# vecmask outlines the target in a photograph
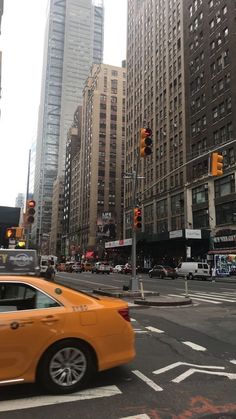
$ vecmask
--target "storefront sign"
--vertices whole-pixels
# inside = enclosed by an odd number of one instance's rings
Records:
[[[108,242],[105,243],[105,248],[121,247],[124,246],[131,246],[132,244],[132,238],[127,239]]]
[[[228,236],[214,237],[214,242],[216,243],[221,242],[236,241],[236,235],[231,235],[233,236]]]
[[[170,239],[183,237],[183,233],[182,230],[176,230],[174,231],[170,231],[169,236]]]
[[[195,229],[185,229],[185,238],[188,239],[199,239],[203,238],[201,236],[201,230]]]

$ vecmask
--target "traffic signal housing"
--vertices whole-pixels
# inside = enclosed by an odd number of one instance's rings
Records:
[[[211,155],[211,175],[214,176],[219,176],[223,174],[223,156],[217,152],[213,152]]]
[[[137,230],[141,230],[142,228],[142,212],[140,208],[139,207],[135,207],[134,210],[134,217],[133,221],[134,229]]]
[[[15,239],[16,235],[16,229],[14,228],[7,228],[6,231],[6,238],[9,239]]]
[[[36,202],[33,200],[29,200],[27,201],[26,210],[26,222],[27,224],[31,224],[34,223],[34,219],[35,211]]]
[[[152,154],[152,130],[149,128],[141,128],[140,131],[140,157],[144,158]]]

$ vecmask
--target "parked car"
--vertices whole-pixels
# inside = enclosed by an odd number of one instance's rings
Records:
[[[210,278],[210,268],[208,264],[207,263],[197,262],[181,262],[176,269],[178,276],[183,277],[187,276],[189,280],[190,279],[194,279],[197,278],[206,279]]]
[[[84,272],[88,272],[88,271],[92,272],[93,266],[93,264],[89,262],[86,262],[82,263],[82,271]]]
[[[73,272],[72,266],[74,265],[74,261],[70,262],[72,261],[67,261],[69,262],[66,262],[65,267],[65,271],[67,272],[71,272],[69,273]]]
[[[134,334],[130,321],[128,304],[120,299],[103,297],[80,292],[64,286],[46,281],[42,278],[24,276],[11,273],[11,275],[0,273],[0,310],[2,321],[0,332],[1,352],[0,384],[5,385],[38,382],[50,393],[61,394],[79,391],[91,378],[93,373],[115,367],[131,361],[135,357]],[[0,265],[2,269],[2,260]]]
[[[113,268],[113,272],[116,273],[123,273],[123,270],[125,265],[117,265]]]
[[[92,273],[96,273],[97,274],[101,273],[104,274],[104,273],[109,274],[113,271],[112,266],[107,262],[97,262],[92,269]]]
[[[81,263],[77,262],[75,262],[72,266],[72,272],[78,273],[79,272],[81,273],[83,271],[83,267]]]
[[[173,267],[161,265],[156,265],[150,270],[149,270],[148,274],[150,278],[154,277],[165,278],[170,278],[174,279],[177,278],[177,274],[175,269]]]
[[[57,271],[60,272],[64,272],[65,270],[65,263],[58,263],[56,267]]]
[[[230,268],[230,275],[235,276],[236,274],[236,267],[234,266]]]

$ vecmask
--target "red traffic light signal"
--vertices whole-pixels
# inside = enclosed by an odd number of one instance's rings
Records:
[[[152,154],[152,130],[149,128],[141,128],[140,131],[140,157],[146,157],[151,154]]]
[[[135,231],[136,230],[141,230],[142,226],[142,212],[140,208],[139,207],[135,207],[134,210],[134,218],[133,223]]]
[[[34,221],[35,210],[36,202],[33,200],[29,200],[27,201],[26,214],[26,221],[28,224],[32,224]]]
[[[223,174],[223,156],[217,152],[213,152],[211,156],[211,175],[214,176],[219,176]]]

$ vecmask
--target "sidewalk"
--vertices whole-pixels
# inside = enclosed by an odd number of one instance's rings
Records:
[[[116,290],[107,288],[101,289],[100,288],[92,291],[97,294],[107,296],[124,299],[131,302],[135,305],[144,306],[157,306],[161,307],[174,306],[184,306],[193,304],[191,298],[181,296],[177,297],[173,297],[161,295],[157,292],[148,291],[144,291],[142,296],[141,291],[125,291],[122,289],[118,289]]]

